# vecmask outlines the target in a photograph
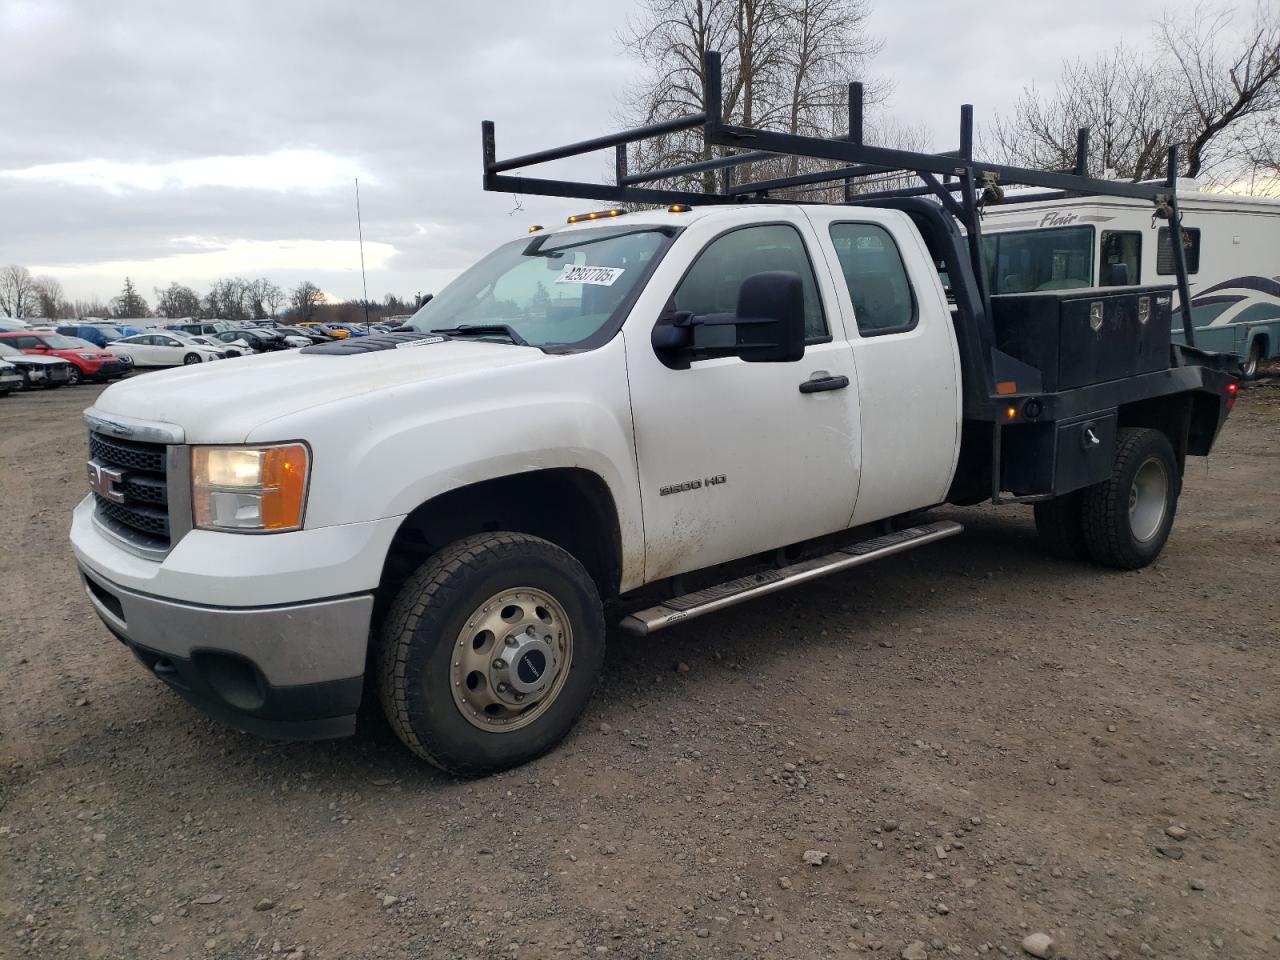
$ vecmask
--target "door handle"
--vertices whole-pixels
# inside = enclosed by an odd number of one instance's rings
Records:
[[[849,385],[849,380],[847,376],[840,375],[836,376],[825,375],[816,377],[799,384],[800,393],[807,394],[843,389]]]

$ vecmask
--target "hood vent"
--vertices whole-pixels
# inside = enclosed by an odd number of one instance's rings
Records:
[[[430,334],[418,331],[411,332],[390,333],[351,338],[319,344],[315,344],[302,348],[299,352],[304,354],[351,355],[422,346],[443,342],[451,338],[438,334]]]

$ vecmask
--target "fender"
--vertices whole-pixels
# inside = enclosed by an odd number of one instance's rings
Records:
[[[273,420],[254,430],[250,440],[305,435],[313,450],[306,528],[403,516],[442,493],[480,482],[548,468],[580,468],[600,476],[613,498],[618,517],[622,550],[621,588],[630,590],[643,582],[644,541],[623,339],[619,336],[593,352],[547,356],[533,362],[401,385]],[[496,343],[493,350],[513,349]]]

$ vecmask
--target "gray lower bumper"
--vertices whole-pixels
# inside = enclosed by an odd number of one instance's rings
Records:
[[[206,607],[158,598],[121,588],[82,566],[81,572],[90,601],[105,624],[158,677],[196,706],[244,730],[291,739],[344,735],[354,730],[354,715],[360,701],[373,602],[369,594],[285,606],[248,608]]]

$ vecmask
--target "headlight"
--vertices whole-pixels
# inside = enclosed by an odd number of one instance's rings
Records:
[[[102,359],[99,355],[93,354],[88,354],[82,353],[77,355],[81,359],[89,361],[97,361]]]
[[[196,446],[192,448],[192,495],[195,526],[201,529],[250,532],[286,532],[302,528],[309,469],[309,450],[304,444],[293,444],[247,447],[219,446]]]

